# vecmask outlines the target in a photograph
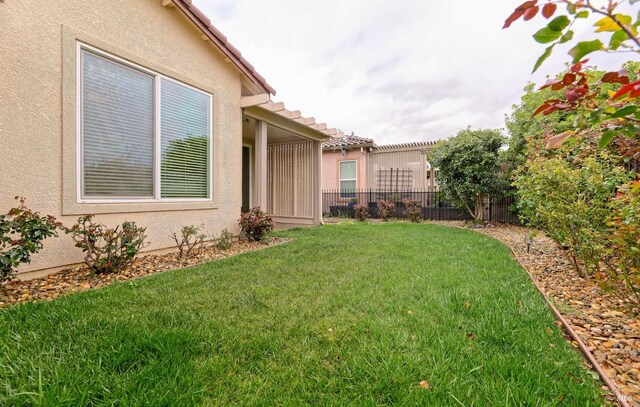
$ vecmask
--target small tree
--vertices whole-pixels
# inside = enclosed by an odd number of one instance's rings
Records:
[[[556,47],[572,46],[568,52],[573,66],[561,76],[550,79],[541,89],[550,88],[555,91],[562,91],[560,95],[546,99],[533,114],[549,115],[557,111],[573,112],[576,116],[573,122],[574,130],[562,132],[550,141],[549,147],[555,147],[574,134],[578,135],[590,127],[600,129],[600,146],[605,147],[615,138],[639,138],[637,113],[640,109],[640,79],[624,67],[617,71],[607,72],[595,81],[585,56],[596,52],[640,54],[640,37],[637,30],[640,25],[640,13],[635,9],[637,0],[629,0],[631,15],[624,14],[625,10],[620,7],[623,1],[609,0],[600,3],[580,0],[556,0],[543,2],[528,0],[517,6],[505,22],[503,28],[507,28],[519,19],[529,21],[539,14],[546,20],[546,24],[533,35],[534,41],[547,46],[533,67],[534,73],[551,54]],[[591,23],[593,33],[588,30],[575,30],[582,25]],[[608,43],[602,43],[602,34],[610,35]]]
[[[507,184],[500,175],[499,150],[505,142],[505,138],[499,130],[473,130],[469,128],[461,131],[454,137],[438,142],[431,152],[431,161],[439,170],[437,177],[439,187],[447,199],[460,209],[465,210],[477,221],[483,220],[484,199],[489,195],[498,193],[504,190]]]

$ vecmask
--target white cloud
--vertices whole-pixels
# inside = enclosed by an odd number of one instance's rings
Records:
[[[277,91],[276,100],[343,131],[374,139],[378,144],[435,139],[449,136],[466,127],[498,128],[504,126],[504,116],[518,100],[527,81],[544,82],[544,74],[529,75],[534,63],[545,47],[532,41],[531,34],[542,25],[539,19],[526,23],[519,21],[506,31],[501,29],[504,20],[519,3],[500,0],[462,0],[447,2],[416,0],[334,0],[322,1],[286,0],[268,1],[246,0],[193,0]],[[560,71],[567,58],[565,49],[554,53],[539,71],[549,73]]]

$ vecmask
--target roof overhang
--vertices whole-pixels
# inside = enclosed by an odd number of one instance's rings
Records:
[[[326,124],[316,124],[314,118],[310,117],[303,117],[300,111],[293,111],[287,110],[282,102],[276,103],[270,101],[268,95],[263,95],[243,97],[241,101],[244,116],[256,120],[262,120],[273,126],[310,140],[322,142],[330,138],[330,131],[326,129]]]
[[[338,151],[355,149],[366,148],[373,148],[375,145],[372,143],[369,143],[365,144],[358,144],[342,146],[331,146],[323,147],[323,151]]]
[[[243,57],[238,49],[234,47],[220,31],[213,25],[208,17],[188,0],[162,0],[162,6],[166,7],[170,7],[174,6],[203,33],[203,39],[210,41],[225,57],[239,69],[242,74],[246,77],[263,92],[274,95],[276,94],[275,89],[268,84],[265,78],[257,72],[252,64]]]
[[[437,143],[434,141],[425,141],[423,142],[411,142],[395,144],[385,145],[381,145],[375,146],[373,153],[382,153],[404,151],[426,150],[430,150]]]

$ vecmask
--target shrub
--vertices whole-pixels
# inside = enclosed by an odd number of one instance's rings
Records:
[[[488,196],[494,196],[503,190],[506,185],[506,180],[501,176],[500,159],[500,151],[505,139],[500,130],[474,130],[468,128],[461,131],[455,136],[445,140],[440,140],[429,152],[431,164],[439,170],[437,174],[438,188],[445,197],[458,208],[467,212],[477,221],[484,220],[484,204]]]
[[[233,239],[233,233],[229,232],[227,228],[224,228],[221,232],[219,237],[213,237],[213,246],[218,249],[222,250],[226,250],[232,247]]]
[[[43,240],[52,236],[57,236],[57,229],[63,226],[53,216],[42,216],[26,207],[24,197],[15,197],[19,202],[18,206],[10,209],[8,213],[0,215],[0,282],[10,278],[20,263],[30,263],[31,255],[43,248]]]
[[[200,232],[204,226],[197,227],[192,225],[188,225],[181,228],[180,236],[175,232],[170,235],[174,240],[179,250],[179,258],[189,258],[204,246],[204,242],[206,235]]]
[[[112,230],[104,225],[93,221],[94,215],[86,215],[80,217],[75,225],[71,228],[66,229],[67,233],[71,234],[75,242],[75,246],[81,248],[85,252],[84,263],[92,270],[97,273],[108,273],[120,271],[134,261],[142,248],[146,246],[145,241],[146,237],[145,233],[146,229],[137,226],[135,222],[126,221]]]
[[[395,211],[395,203],[390,201],[384,200],[379,200],[377,203],[378,214],[383,221],[388,221],[394,215]]]
[[[422,206],[420,201],[409,199],[411,198],[406,198],[402,201],[405,206],[405,216],[408,220],[412,222],[417,223],[421,222],[423,218],[422,215]]]
[[[359,221],[366,221],[370,216],[367,206],[366,206],[362,204],[358,204],[354,206],[354,218],[358,220]]]
[[[242,214],[239,222],[241,229],[250,241],[261,241],[265,238],[267,233],[273,230],[273,221],[271,216],[261,211],[259,207],[254,207],[248,212]]]
[[[633,301],[636,305],[640,304],[640,181],[633,181],[622,186],[617,195],[611,202],[613,214],[608,224],[610,233],[608,237],[609,244],[608,253],[615,256],[610,263],[606,273],[600,273],[601,280],[606,288],[616,289],[622,286],[622,295]]]
[[[584,277],[598,270],[605,253],[607,229],[607,223],[610,216],[609,201],[615,194],[616,186],[628,180],[628,175],[623,168],[616,165],[616,160],[604,153],[596,157],[590,155],[585,157],[556,155],[550,157],[539,155],[528,161],[516,179],[515,184],[518,188],[518,205],[521,216],[529,225],[541,229],[562,248],[578,274]]]

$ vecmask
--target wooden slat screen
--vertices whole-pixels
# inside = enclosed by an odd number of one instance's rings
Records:
[[[309,142],[301,142],[299,143],[274,144],[268,145],[268,188],[268,206],[267,211],[276,216],[313,217],[312,191],[313,179],[312,165],[313,161],[313,144]]]

